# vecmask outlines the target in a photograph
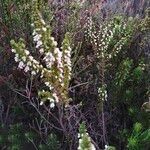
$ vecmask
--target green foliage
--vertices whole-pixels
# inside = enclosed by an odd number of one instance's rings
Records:
[[[69,16],[67,20],[68,24],[67,22],[66,27],[67,32],[74,33],[75,33],[78,27],[77,28],[79,21],[79,17],[80,13],[79,13],[81,9],[81,7],[79,3],[75,2],[72,1],[69,6],[66,6],[68,10]]]
[[[137,123],[134,124],[133,130],[131,134],[128,139],[127,149],[128,148],[130,150],[148,150],[150,148],[149,143],[150,145],[150,129],[144,130],[142,126],[142,124],[137,122]]]
[[[46,144],[40,144],[39,146],[39,150],[49,150],[47,149],[54,150],[59,150],[60,148],[59,149],[60,145],[60,144],[58,140],[57,139],[56,135],[52,134],[50,134],[47,139],[47,140]]]
[[[29,26],[31,18],[30,17],[30,13],[28,12],[31,12],[30,7],[30,5],[29,5],[31,1],[29,0],[23,1],[25,0],[10,0],[1,0],[2,5],[1,8],[3,13],[2,14],[2,18],[4,22],[6,28],[9,29],[8,33],[6,38],[10,38],[15,36],[14,35],[19,33],[22,37],[23,35],[23,33],[29,30]],[[17,28],[17,30],[14,29]]]
[[[2,134],[0,136],[0,146],[1,148],[5,147],[9,150],[18,150],[22,149],[22,146],[24,145],[22,145],[25,140],[24,135],[24,131],[22,129],[22,124],[14,124],[16,125],[11,125],[9,129],[5,128],[5,126],[4,126],[0,128]]]
[[[142,70],[141,66],[136,67],[133,71],[133,75],[136,80],[140,80],[142,76],[143,72],[143,68]]]
[[[6,128],[3,124],[0,128],[1,133],[0,136],[0,147],[1,149],[5,148],[9,150],[18,150],[25,149],[23,148],[27,145],[31,148],[35,148],[41,150],[49,150],[47,149],[54,150],[59,150],[60,144],[58,140],[56,135],[51,133],[49,136],[44,139],[45,141],[46,142],[42,142],[42,141],[35,132],[31,131],[28,132],[23,129],[25,129],[22,124],[15,124],[13,125],[12,125],[8,128]]]
[[[131,59],[127,58],[128,59],[123,60],[118,68],[118,70],[116,74],[115,81],[116,86],[119,87],[117,86],[122,87],[125,83],[125,81],[129,78],[131,67],[132,69],[133,61]],[[126,93],[129,94],[129,91]]]

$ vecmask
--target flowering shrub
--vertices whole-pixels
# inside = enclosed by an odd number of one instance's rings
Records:
[[[68,32],[65,36],[64,40],[63,40],[61,48],[56,47],[58,46],[58,45],[54,38],[54,37],[51,36],[51,31],[50,26],[46,25],[38,8],[38,2],[36,0],[32,1],[34,2],[32,14],[32,23],[31,25],[33,29],[32,37],[33,35],[33,41],[35,44],[35,48],[37,52],[43,60],[44,61],[37,60],[31,55],[29,50],[26,49],[23,39],[20,39],[18,43],[13,40],[11,42],[12,48],[12,52],[15,53],[15,61],[19,63],[18,68],[23,69],[25,73],[26,72],[30,72],[32,76],[34,76],[38,74],[40,74],[41,79],[43,80],[45,84],[48,89],[48,91],[43,90],[39,91],[39,95],[41,98],[41,105],[47,100],[51,101],[50,102],[50,106],[53,107],[56,105],[54,104],[60,102],[63,104],[67,104],[68,102],[68,90],[69,82],[71,78],[71,57],[70,38]]]
[[[147,11],[147,15],[144,19],[144,10],[149,2],[137,0],[130,1],[126,0],[108,1],[104,0],[100,1],[94,0],[31,0],[1,0],[0,7],[0,46],[0,119],[2,134],[0,137],[0,149],[26,149],[26,146],[32,148],[44,150],[45,149],[84,149],[94,150],[99,149],[111,150],[120,149],[133,149],[140,148],[149,149],[149,129],[149,109],[150,104],[148,100],[149,94],[149,45],[149,32],[150,26],[149,11]],[[130,8],[130,12],[124,16],[117,16],[113,18],[115,12],[126,12]],[[14,59],[19,70],[16,70],[15,64],[12,60],[10,49],[13,53]],[[135,18],[128,17],[131,11],[134,13]],[[134,129],[140,126],[135,122],[139,122],[142,126],[142,129]],[[137,9],[139,5],[145,5],[139,10]],[[41,102],[37,101],[37,94]],[[78,125],[82,122],[85,122],[86,128],[84,124]],[[8,125],[15,125],[12,129]],[[10,45],[10,39],[16,39],[11,41]],[[50,109],[57,106],[55,109]],[[69,102],[69,95],[71,99]],[[39,104],[43,105],[41,108]]]
[[[133,37],[136,37],[138,32],[143,32],[143,29],[147,31],[149,30],[147,27],[148,17],[145,17],[145,21],[139,20],[135,18],[130,17],[127,19],[122,18],[124,17],[118,16],[111,20],[107,20],[99,25],[93,21],[93,16],[89,16],[87,22],[85,26],[85,34],[86,44],[91,46],[91,48],[93,51],[97,69],[98,71],[98,77],[99,81],[98,86],[98,104],[96,107],[101,116],[102,129],[103,141],[106,144],[110,144],[107,138],[109,133],[106,132],[109,127],[107,124],[105,112],[107,112],[107,105],[103,104],[109,104],[111,109],[111,104],[115,103],[114,107],[119,106],[119,111],[123,107],[127,107],[131,108],[132,112],[129,112],[135,117],[137,111],[133,105],[137,104],[136,92],[134,91],[135,86],[141,82],[142,77],[141,75],[145,69],[145,65],[142,61],[142,56],[140,53],[135,61],[135,54],[133,59],[132,53],[139,53],[137,52],[133,52],[132,45],[134,41]],[[111,146],[106,146],[105,149],[111,149]],[[108,98],[111,101],[107,101]],[[98,114],[97,118],[100,116]],[[124,91],[126,92],[124,95]],[[120,105],[120,101],[122,102]],[[135,102],[134,100],[135,97]]]
[[[84,149],[89,150],[96,150],[95,146],[92,144],[91,139],[89,135],[86,130],[85,124],[83,123],[81,124],[80,124],[78,137],[79,139],[79,143],[78,150],[86,150]]]
[[[130,20],[126,23],[123,19],[122,17],[116,17],[112,20],[97,27],[94,22],[93,22],[91,17],[89,17],[88,16],[87,21],[85,28],[85,36],[87,41],[91,43],[97,59],[98,66],[100,78],[100,86],[98,89],[99,96],[100,102],[100,109],[102,107],[102,103],[105,101],[107,101],[107,85],[105,79],[105,73],[110,65],[111,67],[112,65],[112,60],[115,59],[122,49],[128,44],[131,39],[134,32],[133,27],[133,22],[134,21]]]

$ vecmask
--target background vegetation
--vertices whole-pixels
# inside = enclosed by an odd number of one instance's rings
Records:
[[[150,74],[149,70],[150,44],[150,0],[144,0],[65,0],[61,1],[57,0],[38,0],[36,5],[35,1],[27,0],[0,0],[0,149],[5,150],[25,150],[29,149],[38,150],[74,150],[78,149],[83,150],[89,149],[106,150],[149,150],[150,148],[150,89]],[[18,68],[18,62],[15,62],[14,57],[12,40],[17,41],[22,38],[26,47],[36,60],[42,63],[46,69],[46,65],[43,61],[43,57],[36,49],[32,34],[33,28],[31,25],[37,13],[35,10],[39,11],[45,22],[49,26],[50,30],[47,37],[44,41],[49,40],[49,36],[53,36],[60,48],[64,43],[71,46],[71,79],[65,78],[66,89],[61,91],[59,87],[57,90],[68,96],[61,100],[65,103],[59,102],[52,108],[46,94],[44,105],[39,105],[42,99],[38,92],[47,89],[40,78],[40,74],[37,74],[33,77],[29,72],[25,72]]]

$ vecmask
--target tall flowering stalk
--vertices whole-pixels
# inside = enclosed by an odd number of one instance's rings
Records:
[[[87,20],[85,36],[88,42],[91,43],[92,46],[95,53],[95,56],[97,60],[97,65],[99,72],[99,79],[100,81],[98,89],[98,97],[99,95],[97,111],[102,114],[102,120],[101,118],[102,124],[103,137],[103,141],[106,145],[108,143],[106,137],[105,114],[104,116],[104,101],[107,101],[107,85],[105,77],[105,74],[107,70],[107,67],[112,65],[112,59],[114,59],[118,55],[125,45],[127,45],[130,40],[132,36],[133,32],[132,24],[129,25],[131,25],[130,29],[129,27],[122,18],[118,18],[118,17],[111,21],[107,23],[105,23],[99,26],[99,28],[94,25],[94,22],[93,22],[91,17]]]
[[[107,23],[101,24],[98,29],[98,27],[95,27],[94,22],[93,22],[91,17],[88,17],[87,22],[85,28],[85,36],[89,43],[90,42],[92,45],[93,49],[94,49],[98,64],[99,73],[100,77],[100,88],[99,86],[98,91],[100,102],[100,108],[102,109],[103,102],[107,100],[107,85],[105,81],[105,73],[107,69],[107,66],[112,65],[111,62],[112,59],[118,55],[125,45],[129,42],[132,37],[133,31],[132,24],[129,25],[131,25],[130,29],[129,27],[126,23],[121,17],[117,17]]]
[[[53,107],[55,106],[55,103],[61,102],[61,104],[63,104],[67,105],[68,103],[68,90],[69,82],[71,78],[71,52],[69,34],[67,33],[62,44],[61,48],[57,47],[57,41],[55,41],[54,37],[51,36],[51,30],[50,26],[46,25],[46,24],[39,10],[39,4],[37,0],[33,0],[32,15],[32,23],[31,25],[33,29],[32,37],[33,35],[33,41],[35,45],[35,48],[37,52],[43,59],[40,61],[35,60],[31,55],[28,49],[27,51],[23,39],[19,40],[19,42],[11,41],[12,48],[12,52],[16,53],[15,54],[15,61],[19,63],[18,67],[26,72],[31,72],[32,75],[40,74],[42,81],[44,81],[47,90],[45,90],[39,91],[39,95],[41,99],[41,106],[45,101],[49,100],[50,102],[50,106]]]
[[[93,145],[91,141],[91,137],[89,135],[86,130],[85,124],[83,123],[81,123],[79,129],[78,137],[79,139],[79,143],[78,150],[96,150],[95,146]]]

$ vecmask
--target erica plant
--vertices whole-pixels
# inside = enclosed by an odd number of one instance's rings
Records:
[[[17,42],[13,40],[11,41],[12,51],[15,55],[15,61],[18,62],[18,68],[23,70],[25,72],[30,72],[31,76],[33,77],[39,74],[41,79],[44,83],[45,84],[45,88],[41,90],[39,90],[39,96],[41,99],[41,106],[45,101],[49,100],[51,105],[49,106],[54,107],[56,103],[60,102],[62,104],[67,104],[68,102],[68,90],[69,82],[71,78],[71,57],[70,38],[69,33],[66,33],[65,37],[61,45],[61,47],[58,47],[58,43],[55,40],[53,36],[51,36],[51,30],[50,26],[46,24],[43,18],[39,8],[39,4],[37,0],[33,0],[32,17],[32,21],[31,25],[33,32],[32,34],[33,40],[35,47],[36,52],[37,52],[42,60],[37,60],[31,55],[30,50],[27,50],[27,49],[24,43],[25,43],[23,39],[21,39]]]

